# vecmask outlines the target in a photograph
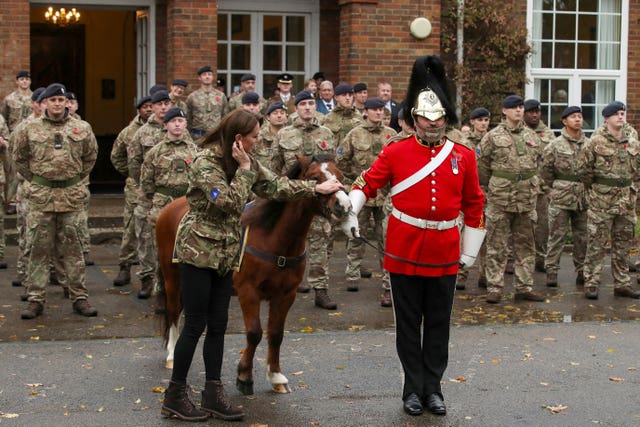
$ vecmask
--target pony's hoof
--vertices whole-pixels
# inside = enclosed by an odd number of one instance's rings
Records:
[[[292,393],[291,392],[291,390],[288,384],[273,384],[272,387],[273,391],[277,393],[284,394]]]
[[[253,385],[253,380],[248,380],[244,381],[239,378],[237,378],[236,385],[237,389],[244,395],[252,395],[254,394]]]
[[[174,363],[174,361],[172,360],[166,360],[165,364],[165,368],[168,369],[173,369]]]

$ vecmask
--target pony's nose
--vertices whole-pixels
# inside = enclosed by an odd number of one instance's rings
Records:
[[[337,201],[333,207],[333,214],[338,220],[342,220],[346,218],[348,214],[351,209],[351,204],[349,198],[344,192],[340,191],[336,195]]]

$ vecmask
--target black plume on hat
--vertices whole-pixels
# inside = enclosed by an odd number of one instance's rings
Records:
[[[404,117],[405,121],[409,126],[414,127],[414,120],[411,111],[415,106],[419,93],[424,90],[429,88],[437,95],[446,112],[446,122],[452,125],[457,123],[458,120],[453,103],[451,99],[446,81],[446,73],[444,64],[438,56],[432,55],[418,57],[414,63],[408,86],[406,100],[406,104],[404,108]]]

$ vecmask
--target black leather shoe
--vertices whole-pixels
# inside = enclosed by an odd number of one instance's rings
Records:
[[[586,298],[594,300],[598,299],[598,288],[595,286],[589,286],[584,288],[584,293]]]
[[[404,403],[403,407],[405,412],[410,415],[415,416],[423,414],[423,406],[421,401],[419,397],[416,393],[411,393],[404,399]]]
[[[635,290],[630,286],[622,286],[624,287],[616,288],[614,290],[614,294],[615,296],[632,298],[635,299],[639,299],[640,297],[640,291]]]
[[[439,415],[446,415],[446,406],[444,402],[442,397],[437,393],[433,393],[427,397],[426,401],[426,405],[429,411],[434,414]]]

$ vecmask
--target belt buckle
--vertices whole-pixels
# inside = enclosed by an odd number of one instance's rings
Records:
[[[516,175],[516,181],[520,181],[524,180],[524,176],[522,172],[518,172]]]
[[[624,185],[624,180],[622,178],[618,178],[617,180],[616,178],[616,181],[619,187],[623,187]]]
[[[437,229],[438,231],[442,231],[445,230],[444,226],[446,221],[439,221],[437,225]]]
[[[278,256],[276,262],[277,266],[281,268],[284,268],[286,264],[286,257],[282,256]]]

